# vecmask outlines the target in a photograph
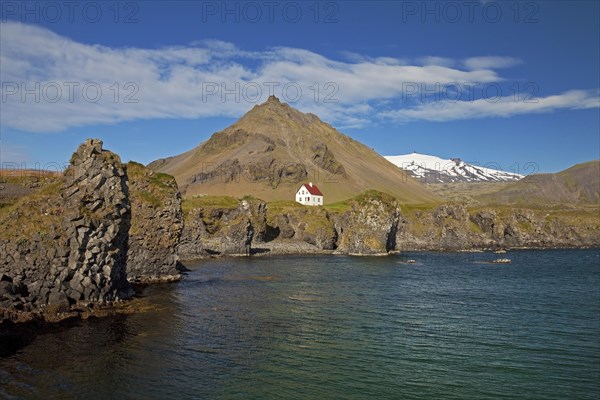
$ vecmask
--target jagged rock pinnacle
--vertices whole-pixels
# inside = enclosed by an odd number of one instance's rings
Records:
[[[279,99],[274,95],[270,95],[267,100],[267,103],[281,103]]]

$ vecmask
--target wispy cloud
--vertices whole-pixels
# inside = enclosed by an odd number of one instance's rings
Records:
[[[538,108],[522,104],[443,104],[423,104],[414,108],[393,110],[405,93],[406,84],[435,86],[469,82],[485,84],[504,81],[495,69],[516,65],[520,61],[510,57],[476,57],[463,60],[455,60],[431,56],[411,61],[388,57],[369,57],[347,52],[345,61],[335,60],[305,49],[280,47],[251,52],[240,49],[231,43],[211,40],[199,41],[183,46],[154,49],[134,48],[117,48],[79,43],[44,28],[13,22],[1,23],[0,43],[2,127],[34,132],[58,132],[72,127],[147,119],[172,118],[197,118],[217,116],[240,116],[255,104],[265,100],[272,90],[278,96],[304,111],[313,112],[340,127],[356,128],[366,125],[377,116],[406,120],[439,118],[454,119],[449,114],[456,112],[465,118],[486,116],[468,111],[482,107],[490,110],[486,115],[510,115],[542,111]],[[564,100],[553,108],[578,108],[590,98],[564,95],[557,96]],[[447,117],[435,117],[436,109]],[[102,95],[97,97],[98,86]]]
[[[416,120],[445,121],[464,119],[471,119],[491,117],[509,117],[517,115],[537,113],[545,113],[563,109],[583,109],[600,107],[600,98],[597,91],[589,91],[573,90],[561,94],[523,101],[516,102],[514,96],[509,96],[493,99],[479,99],[472,101],[442,101],[422,104],[413,108],[382,112],[380,116],[403,122]]]

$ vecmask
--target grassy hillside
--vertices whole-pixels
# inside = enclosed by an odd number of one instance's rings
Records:
[[[491,204],[540,205],[554,205],[561,204],[574,206],[585,205],[600,205],[600,159],[574,166],[568,169],[555,174],[538,174],[529,176],[518,182],[506,186],[498,190],[475,197],[480,201]]]
[[[175,157],[155,161],[149,165],[152,169],[174,175],[184,195],[207,195],[239,197],[248,194],[268,201],[293,200],[300,183],[312,181],[317,184],[325,196],[325,204],[346,200],[367,190],[373,189],[388,193],[407,203],[435,202],[440,198],[371,149],[341,133],[312,114],[304,114],[272,97],[266,103],[256,106],[231,126],[220,132],[213,134],[211,138],[194,149]]]

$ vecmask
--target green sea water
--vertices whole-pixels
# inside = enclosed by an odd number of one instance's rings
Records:
[[[599,250],[555,251],[514,251],[502,256],[514,260],[510,265],[489,264],[495,254],[410,253],[387,257],[303,256],[215,259],[188,266],[191,270],[181,282],[147,287],[143,295],[155,306],[148,312],[61,325],[26,338],[2,339],[0,365],[0,398],[67,399],[600,399],[600,254]]]

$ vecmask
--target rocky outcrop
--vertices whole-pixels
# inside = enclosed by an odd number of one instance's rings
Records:
[[[279,254],[327,253],[335,251],[341,254],[370,255],[386,254],[395,249],[395,238],[399,217],[398,203],[390,196],[374,191],[368,192],[349,202],[344,211],[331,212],[321,207],[305,207],[293,202],[275,203],[270,210],[263,201],[252,199],[242,199],[227,206],[219,205],[210,205],[210,201],[193,208],[187,212],[179,252],[183,260],[190,260],[217,255]]]
[[[244,198],[234,207],[204,205],[190,210],[186,215],[184,228],[179,249],[180,256],[185,260],[192,260],[211,255],[227,255],[250,254],[252,241],[260,242],[264,240],[266,229],[266,204],[262,201],[250,198]]]
[[[305,179],[308,175],[305,165],[301,163],[281,163],[272,157],[265,157],[255,162],[252,162],[242,165],[238,159],[228,159],[211,170],[194,175],[190,180],[190,184],[196,184],[205,183],[210,181],[224,183],[245,181],[250,182],[268,182],[271,188],[276,188],[283,183],[296,183]],[[267,150],[269,149],[272,145],[268,145]]]
[[[400,207],[397,201],[391,196],[378,192],[370,191],[361,195],[352,201],[349,210],[335,217],[335,227],[339,237],[336,253],[359,255],[379,255],[386,254],[395,249],[396,245],[396,236],[400,215]]]
[[[70,316],[74,309],[81,310],[132,297],[133,291],[129,282],[149,282],[178,279],[179,273],[176,250],[182,227],[181,199],[173,178],[163,174],[157,174],[138,164],[131,164],[126,170],[116,154],[102,149],[102,141],[89,139],[73,154],[70,166],[61,177],[49,182],[0,212],[0,322],[9,320],[20,321],[38,318],[56,320],[57,315]]]
[[[102,142],[88,139],[74,154],[61,182],[55,183],[18,203],[0,219],[2,238],[0,242],[0,274],[3,283],[0,287],[0,307],[3,311],[0,320],[14,317],[18,312],[30,312],[39,307],[49,305],[64,309],[78,302],[104,302],[128,298],[133,293],[126,279],[125,263],[128,234],[131,218],[126,177],[119,158],[115,154],[102,150]]]
[[[208,255],[229,254],[302,254],[327,253],[361,255],[379,255],[397,251],[419,250],[442,251],[457,251],[478,249],[600,247],[600,217],[594,209],[545,210],[521,208],[484,207],[474,208],[455,202],[430,206],[400,206],[394,198],[379,192],[372,191],[330,208],[301,206],[292,202],[279,202],[252,208],[258,217],[242,212],[241,203],[234,202],[230,207],[202,207],[194,210],[192,218],[188,217],[183,241],[188,249],[181,254],[183,259],[200,258]],[[263,227],[266,213],[266,232]]]
[[[71,160],[71,165],[65,174],[66,180],[61,196],[65,207],[66,221],[63,225],[66,242],[70,249],[67,266],[70,271],[74,271],[73,276],[68,280],[70,289],[66,291],[67,298],[75,302],[81,300],[103,301],[129,297],[133,294],[126,281],[125,261],[129,227],[131,223],[131,218],[126,175],[119,157],[114,153],[102,150],[102,142],[97,140],[87,140],[74,154]],[[71,274],[66,273],[66,279]]]
[[[330,213],[320,207],[305,207],[299,205],[288,208],[281,212],[268,212],[268,231],[267,236],[269,241],[277,239],[298,242],[303,242],[314,246],[320,250],[334,250],[337,246],[338,234],[336,230]]]
[[[177,251],[183,227],[183,215],[181,207],[181,197],[176,182],[172,176],[155,172],[137,163],[131,162],[126,165],[128,179],[131,209],[131,225],[129,231],[129,237],[127,257],[127,278],[129,282],[142,283],[152,283],[179,280],[182,269]]]
[[[319,143],[311,147],[314,153],[312,159],[315,164],[321,168],[333,174],[345,174],[345,169],[343,165],[336,160],[334,155],[324,143]]]
[[[243,199],[226,206],[205,204],[194,208],[187,213],[185,227],[180,246],[180,255],[185,261],[213,255],[238,255],[272,253],[281,254],[325,253],[338,249],[340,253],[363,254],[383,254],[393,249],[395,245],[394,237],[398,219],[397,203],[389,197],[377,192],[371,192],[350,203],[348,212],[342,213],[329,211],[321,207],[305,207],[293,202],[274,203],[269,210],[264,202],[254,199]],[[337,249],[341,242],[343,248]]]
[[[466,205],[457,203],[448,203],[430,209],[416,210],[408,210],[403,215],[398,232],[397,245],[400,250],[444,250],[449,251],[475,249],[519,248],[567,248],[600,246],[600,218],[595,210],[547,210],[505,207],[469,209]]]

